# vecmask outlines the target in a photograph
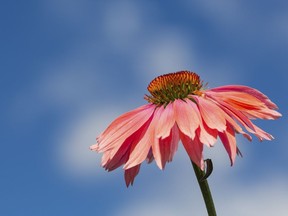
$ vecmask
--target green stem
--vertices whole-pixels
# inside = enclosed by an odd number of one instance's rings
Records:
[[[201,180],[201,178],[206,174],[191,160],[193,166],[197,179],[198,182],[202,193],[203,198],[205,202],[206,207],[208,214],[208,216],[215,216],[217,215],[216,212],[214,205],[212,196],[209,187],[208,182],[205,178],[205,180]]]

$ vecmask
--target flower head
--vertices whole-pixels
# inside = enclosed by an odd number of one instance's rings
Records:
[[[147,104],[124,114],[115,119],[104,132],[97,137],[97,143],[91,146],[91,150],[103,153],[102,161],[102,165],[106,170],[111,171],[123,165],[125,172],[125,180],[127,186],[132,185],[134,180],[140,169],[141,163],[146,160],[150,163],[154,160],[160,169],[164,169],[166,163],[172,161],[180,140],[192,161],[204,170],[203,149],[204,145],[212,147],[219,136],[230,158],[231,165],[233,165],[236,155],[240,153],[236,143],[235,134],[240,133],[251,142],[252,138],[247,132],[254,134],[262,141],[263,139],[270,140],[274,137],[252,123],[251,119],[277,119],[282,115],[276,111],[277,107],[270,99],[258,90],[246,86],[232,85],[209,89],[205,89],[199,76],[195,73],[187,71],[182,71],[178,72],[166,74],[156,78],[149,84],[148,89],[151,95],[146,95]]]

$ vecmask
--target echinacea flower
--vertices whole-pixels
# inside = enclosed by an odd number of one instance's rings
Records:
[[[217,88],[207,89],[203,87],[203,83],[195,72],[181,71],[180,72],[165,74],[156,78],[149,84],[148,89],[151,95],[146,95],[147,104],[122,115],[112,122],[108,128],[97,138],[97,143],[91,146],[91,150],[103,153],[102,161],[102,165],[106,170],[111,171],[123,165],[125,172],[125,180],[127,186],[132,185],[134,180],[140,169],[141,163],[146,160],[150,163],[153,159],[161,170],[164,168],[166,163],[172,161],[180,140],[192,161],[200,168],[204,171],[203,149],[204,145],[212,147],[219,136],[230,158],[232,166],[237,154],[241,154],[236,143],[235,134],[241,134],[251,142],[252,138],[247,132],[255,135],[261,140],[270,140],[274,137],[252,123],[251,119],[277,119],[282,115],[276,111],[277,107],[270,99],[258,90],[246,86],[234,85],[222,86]]]

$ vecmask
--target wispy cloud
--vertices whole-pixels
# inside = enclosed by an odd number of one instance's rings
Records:
[[[286,204],[288,201],[288,188],[285,181],[274,179],[270,179],[260,180],[258,185],[253,186],[232,184],[228,179],[222,178],[222,181],[212,186],[217,187],[216,190],[212,188],[215,204],[219,215],[228,216],[232,215],[239,216],[250,216],[259,215],[268,216],[276,214],[280,216],[284,216],[288,213],[288,208]],[[169,195],[164,195],[162,190],[153,189],[153,194],[146,195],[136,202],[130,202],[120,209],[116,209],[114,216],[151,215],[170,215],[168,216],[180,215],[187,216],[192,214],[195,215],[205,215],[205,211],[206,211],[198,186],[195,181],[184,182],[188,184],[184,186],[183,181],[180,182],[176,179],[168,185],[164,185],[169,189]],[[154,195],[158,194],[156,199]]]
[[[102,107],[97,110],[86,110],[86,112],[82,112],[77,116],[72,119],[60,129],[56,136],[55,145],[55,165],[57,164],[59,175],[67,178],[67,181],[71,181],[84,179],[88,179],[97,176],[97,178],[92,178],[100,181],[106,172],[100,167],[101,161],[100,159],[101,155],[91,151],[89,148],[90,145],[95,144],[96,140],[96,136],[98,136],[119,113],[120,108],[116,109]]]

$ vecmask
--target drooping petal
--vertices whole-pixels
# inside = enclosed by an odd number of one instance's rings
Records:
[[[262,95],[262,97],[260,92],[256,93],[252,90],[251,91],[233,91],[229,89],[223,88],[219,91],[219,87],[218,89],[212,89],[206,92],[207,95],[211,95],[218,100],[224,101],[232,106],[236,109],[243,112],[248,118],[274,119],[276,119],[282,116],[279,112],[278,112],[273,109],[277,109],[277,106],[274,104],[264,95]],[[245,89],[247,90],[248,86],[247,88],[243,88]]]
[[[124,141],[119,148],[113,148],[108,150],[104,152],[102,159],[102,166],[106,169],[110,171],[117,168],[125,163],[128,159],[130,154],[131,146],[133,146],[137,144],[142,138],[146,132],[149,125],[153,117],[152,115],[150,119],[133,134]]]
[[[247,131],[254,134],[261,140],[266,139],[266,140],[270,140],[273,139],[273,136],[264,131],[252,123],[246,115],[245,115],[240,111],[236,109],[228,103],[218,99],[212,95],[209,95],[214,99],[221,105],[222,109],[225,109],[226,113],[228,113],[231,117],[235,118],[238,122],[244,126]]]
[[[235,133],[231,125],[227,125],[227,130],[223,132],[220,132],[219,135],[220,138],[230,158],[231,163],[231,167],[233,165],[238,151],[240,152],[237,148],[235,136]]]
[[[226,105],[232,112],[232,113],[234,116],[246,129],[248,131],[251,133],[255,134],[261,141],[264,139],[269,140],[273,139],[273,136],[259,128],[259,127],[255,125],[250,121],[248,117],[247,117],[241,112],[237,110],[230,106],[231,105],[226,104]]]
[[[206,94],[206,98],[212,101],[217,104],[219,108],[220,108],[224,111],[224,115],[226,120],[226,125],[229,124],[235,129],[237,133],[241,133],[246,138],[250,141],[252,140],[252,137],[248,134],[243,131],[242,127],[238,125],[238,123],[234,120],[234,116],[231,111],[226,108],[225,106],[221,105],[221,103],[217,103],[219,102],[212,97],[210,93],[204,93]]]
[[[175,121],[173,105],[172,103],[169,103],[165,108],[162,106],[158,108],[161,114],[161,115],[157,124],[156,130],[156,134],[157,138],[161,138],[160,137],[163,139],[169,136],[171,128],[172,128],[175,123]]]
[[[164,153],[160,151],[167,148],[168,147],[164,144],[160,144],[161,138],[156,137],[155,136],[154,141],[151,142],[152,146],[152,150],[153,156],[157,165],[162,171],[163,167],[164,169],[165,163],[163,163],[165,160],[165,155],[162,154]],[[163,109],[157,109],[155,113],[155,122],[157,122],[157,126],[155,127],[155,132],[161,130],[161,128],[159,129],[160,128],[156,128],[159,127],[158,122],[163,118],[162,113],[163,115]],[[164,140],[169,139],[171,132],[171,130],[170,129],[168,137],[164,138]]]
[[[189,124],[193,125],[194,128],[200,128],[200,132],[198,134],[200,141],[208,146],[213,146],[216,142],[217,138],[217,134],[218,134],[217,130],[209,128],[206,124],[202,118],[198,107],[195,102],[192,102],[189,98],[189,100],[187,99],[185,100],[189,106],[191,110],[190,110],[193,116],[194,117],[190,120],[194,120]],[[183,130],[182,132],[185,134]]]
[[[256,119],[257,118],[262,119],[273,120],[278,118],[282,116],[279,112],[266,108],[261,108],[263,109],[255,110],[245,110],[242,112],[251,119],[252,118]]]
[[[146,160],[148,164],[152,162],[154,159],[154,157],[152,151],[152,147],[151,147],[148,153]]]
[[[255,134],[259,139],[260,141],[264,140],[262,139],[271,140],[275,138],[270,134],[266,132],[257,126],[255,125],[254,124]]]
[[[180,131],[180,138],[184,147],[190,158],[197,166],[203,170],[204,170],[205,165],[204,167],[203,152],[203,142],[202,144],[198,137],[199,136],[195,136],[193,140]],[[198,132],[199,128],[197,131]]]
[[[194,139],[195,135],[195,130],[199,127],[200,121],[199,112],[196,106],[191,100],[187,99],[183,101],[179,99],[173,102],[176,122],[179,128],[183,133],[192,139]]]
[[[171,130],[171,138],[170,143],[171,141],[170,148],[170,152],[168,162],[172,161],[173,157],[176,152],[178,148],[178,144],[180,139],[179,130],[178,126],[175,123]]]
[[[147,105],[140,107],[137,109],[122,115],[111,123],[104,133],[101,135],[97,141],[99,146],[97,149],[98,152],[103,152],[113,148],[115,148],[119,149],[119,148],[126,139],[134,133],[142,126],[146,123],[153,113],[155,108],[155,106],[151,105]],[[94,147],[93,145],[92,148]]]
[[[221,132],[225,130],[226,128],[226,123],[225,114],[222,109],[221,109],[214,103],[204,98],[196,96],[193,96],[193,98],[197,103],[198,106],[203,120],[207,125],[209,128],[214,129],[215,129]]]
[[[224,101],[232,105],[233,103],[233,107],[234,107],[239,110],[244,110],[259,109],[264,108],[267,106],[263,102],[251,95],[247,94],[243,92],[219,92],[215,93],[213,92],[215,97],[217,97],[223,101]]]
[[[135,178],[138,174],[139,173],[141,164],[140,164],[138,165],[137,165],[128,169],[125,170],[124,175],[127,188],[131,183],[131,187],[132,186]]]
[[[153,111],[148,111],[155,109],[155,106],[154,106],[150,104],[147,104],[125,113],[116,118],[107,128],[106,130],[97,137],[97,140],[99,143],[104,141],[112,136],[116,136],[115,132],[116,133],[118,133],[122,132],[118,130],[125,130],[126,127],[127,129],[127,125],[131,124],[131,123],[139,118],[141,118],[141,116],[144,116],[151,112],[152,115]],[[148,115],[148,117],[147,120],[149,117]]]
[[[153,155],[156,155],[155,160],[157,164],[160,169],[164,169],[165,167],[166,162],[168,162],[172,161],[174,155],[177,150],[179,141],[179,130],[176,124],[175,123],[170,132],[170,134],[168,137],[159,140],[159,143],[152,144],[152,150],[153,148],[155,154]]]
[[[263,102],[268,108],[272,109],[276,109],[278,108],[276,104],[271,101],[266,95],[259,91],[253,88],[247,86],[239,85],[225,85],[227,86],[223,86],[211,89],[209,90],[216,92],[230,92],[228,91],[237,92],[243,92],[253,96]]]
[[[89,147],[91,151],[98,151],[99,145],[97,142],[96,144],[94,144]]]
[[[200,125],[200,129],[197,135],[198,136],[199,136],[200,141],[205,144],[209,147],[214,146],[217,140],[218,132],[216,129],[212,129],[208,127],[204,121],[201,121]]]
[[[128,169],[137,165],[143,162],[147,157],[150,149],[152,145],[159,142],[159,139],[157,139],[155,131],[155,128],[159,119],[160,114],[159,109],[155,109],[154,115],[144,135],[141,140],[137,143],[133,144],[133,146],[131,146],[131,148],[128,161],[124,164],[124,169]],[[156,157],[152,147],[153,154],[156,161]]]

